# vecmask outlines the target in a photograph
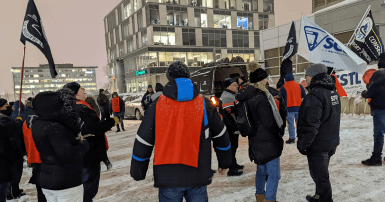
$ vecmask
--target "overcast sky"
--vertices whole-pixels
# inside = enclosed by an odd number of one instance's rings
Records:
[[[56,64],[71,63],[77,66],[98,66],[97,77],[98,89],[101,83],[108,82],[101,68],[107,64],[104,29],[104,25],[103,18],[122,0],[34,0],[40,14],[54,59]],[[13,85],[11,67],[21,67],[22,63],[22,57],[23,45],[20,41],[21,30],[28,0],[0,0],[0,90],[0,94],[6,91],[13,92]],[[293,19],[300,19],[301,13],[308,15],[311,13],[311,0],[275,0],[276,25],[288,23]],[[27,42],[25,66],[35,67],[39,65],[48,63],[43,54],[33,45]]]

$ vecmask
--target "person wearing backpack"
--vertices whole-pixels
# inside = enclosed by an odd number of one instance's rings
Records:
[[[249,63],[247,68],[250,73],[249,82],[240,90],[236,96],[237,101],[247,107],[249,112],[247,117],[251,125],[253,133],[247,134],[249,138],[249,156],[250,160],[257,164],[257,169],[255,181],[256,187],[256,194],[255,194],[257,202],[275,202],[276,198],[279,181],[281,177],[280,172],[280,157],[282,153],[284,143],[282,138],[284,131],[286,120],[286,112],[285,107],[281,101],[279,111],[275,99],[269,92],[266,87],[267,78],[268,76],[266,71],[261,68],[255,61]]]
[[[143,109],[145,112],[148,108],[151,102],[151,97],[154,93],[153,90],[152,85],[148,85],[148,87],[147,91],[142,98],[141,103]]]
[[[149,163],[153,163],[153,168],[154,186],[159,188],[159,202],[166,202],[183,201],[183,197],[188,202],[208,202],[207,185],[211,184],[215,172],[211,169],[212,161],[212,154],[213,146],[218,160],[218,168],[219,174],[224,175],[231,164],[231,145],[228,133],[216,109],[211,103],[209,99],[199,94],[199,90],[196,84],[191,81],[189,69],[183,62],[178,61],[171,64],[168,69],[166,75],[169,81],[163,90],[163,94],[150,105],[138,130],[132,153],[130,172],[131,177],[137,181],[144,180],[148,169]],[[154,148],[155,150],[153,160],[149,160]]]
[[[294,124],[294,121],[298,122],[298,115],[299,109],[301,105],[302,99],[305,98],[306,94],[305,90],[301,85],[296,82],[295,83],[294,77],[292,73],[287,73],[285,76],[285,84],[280,88],[280,92],[282,97],[285,101],[288,113],[287,117],[289,130],[289,139],[284,143],[289,144],[294,144],[295,142],[296,136]]]
[[[123,99],[119,97],[118,93],[116,92],[115,91],[112,95],[113,98],[111,100],[110,111],[113,113],[114,117],[118,117],[123,131],[125,131],[124,126],[123,120],[124,120],[125,109],[125,105]],[[120,130],[119,123],[116,125],[117,129],[116,133],[120,132]]]
[[[239,176],[243,174],[243,171],[238,171],[244,169],[244,165],[238,165],[236,158],[236,151],[238,147],[239,137],[240,132],[238,130],[234,115],[235,111],[235,95],[238,91],[238,86],[235,80],[231,78],[228,78],[223,81],[223,84],[225,89],[221,96],[219,104],[219,112],[223,117],[223,121],[226,127],[230,137],[232,157],[232,164],[227,174],[229,176]]]

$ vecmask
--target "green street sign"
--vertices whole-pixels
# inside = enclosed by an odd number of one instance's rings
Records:
[[[136,76],[138,76],[146,74],[146,71],[144,70],[142,71],[136,71]]]

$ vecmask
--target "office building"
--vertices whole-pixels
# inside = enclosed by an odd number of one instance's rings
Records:
[[[112,77],[116,77],[117,88],[120,93],[132,93],[145,92],[149,83],[153,83],[152,78],[160,81],[160,77],[154,75],[164,74],[168,66],[175,61],[185,62],[192,71],[200,69],[204,63],[215,61],[225,57],[231,57],[242,56],[246,62],[260,59],[259,42],[259,31],[275,26],[274,0],[226,0],[222,1],[216,0],[123,0],[104,18],[107,58],[108,64],[111,68]]]
[[[22,93],[35,95],[40,92],[47,91],[54,91],[59,89],[63,87],[66,83],[73,82],[78,82],[86,90],[97,90],[96,77],[96,70],[97,66],[90,66],[74,67],[73,64],[55,64],[58,75],[54,78],[51,77],[49,66],[48,64],[44,64],[37,67],[24,67],[24,75]],[[20,94],[21,74],[22,67],[12,67],[13,78],[14,84],[14,92],[17,94]]]

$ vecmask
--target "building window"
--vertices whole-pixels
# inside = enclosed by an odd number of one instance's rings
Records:
[[[202,7],[214,8],[213,7],[213,0],[202,0]]]
[[[195,26],[198,27],[207,27],[207,14],[206,9],[194,9],[194,16]]]
[[[138,29],[139,30],[143,28],[143,22],[142,9],[140,9],[137,14]]]
[[[123,30],[123,38],[125,39],[130,35],[129,32],[129,23],[128,22],[124,22],[122,26]]]
[[[263,11],[263,12],[270,13],[274,13],[274,0],[264,0]]]
[[[147,29],[145,29],[141,32],[142,42],[142,47],[144,47],[148,45],[147,33]]]
[[[160,24],[159,6],[160,5],[152,5],[150,4],[147,8],[147,10],[149,14],[147,16],[147,22],[148,26],[150,24]]]
[[[259,14],[259,30],[260,30],[268,29],[268,22],[269,18],[268,20],[269,16],[267,15]]]
[[[154,45],[175,45],[175,28],[173,27],[168,27],[170,28],[164,27],[154,27],[153,29],[153,33]]]
[[[327,4],[328,3],[334,2],[339,0],[327,0]]]
[[[131,21],[133,33],[135,32],[135,24],[134,17],[132,17],[132,23]]]
[[[251,11],[252,7],[252,0],[242,0],[242,7],[244,11]]]
[[[227,12],[223,11],[214,11],[214,28],[227,28],[231,29],[231,14],[228,10]]]
[[[315,7],[323,5],[325,5],[325,0],[314,0],[314,5]]]
[[[231,51],[233,53],[227,54],[227,56],[229,59],[230,60],[235,57],[239,56],[242,57],[243,60],[247,63],[252,62],[250,61],[254,61],[254,53],[248,53],[251,51],[246,50],[244,51],[242,50],[238,51],[235,50]],[[247,53],[243,53],[243,52],[247,52]]]
[[[203,52],[159,52],[159,66],[163,67],[164,66],[168,66],[173,63],[173,62],[178,61],[184,62],[188,66],[203,66],[203,64],[208,63],[214,61],[213,58],[213,54],[210,52],[211,53]]]
[[[205,46],[226,47],[227,47],[226,32],[225,30],[202,30],[202,45]]]
[[[236,9],[236,7],[235,0],[224,0],[225,2],[225,8],[228,9]]]
[[[187,8],[185,7],[174,7],[174,15],[175,25],[178,26],[188,26],[188,21]]]
[[[134,37],[130,36],[127,41],[127,48],[128,50],[126,51],[131,52],[133,51],[133,38]]]
[[[173,13],[174,8],[171,6],[167,6],[167,25],[174,25],[174,11]]]
[[[126,1],[125,3],[124,10],[124,14],[126,20],[132,13],[131,3],[130,1]]]
[[[260,41],[259,32],[254,32],[254,44],[255,48],[259,48],[260,46]]]
[[[184,28],[183,27],[182,32],[183,45],[194,45],[194,46],[196,45],[195,34],[195,29],[190,29]]]
[[[213,0],[214,2],[214,8],[219,8],[219,0]]]
[[[238,29],[244,29],[249,30],[247,29],[252,29],[253,14],[251,13],[239,13],[238,11],[237,16],[238,14],[237,19],[237,25]]]
[[[252,0],[252,11],[258,11],[258,0]]]
[[[134,4],[134,12],[136,12],[139,8],[139,0],[133,0]]]
[[[249,46],[249,40],[248,31],[232,31],[233,43],[233,47],[243,47],[248,48]]]
[[[137,32],[136,37],[136,49],[139,49],[139,40],[142,40],[140,39],[139,39],[138,34]]]

